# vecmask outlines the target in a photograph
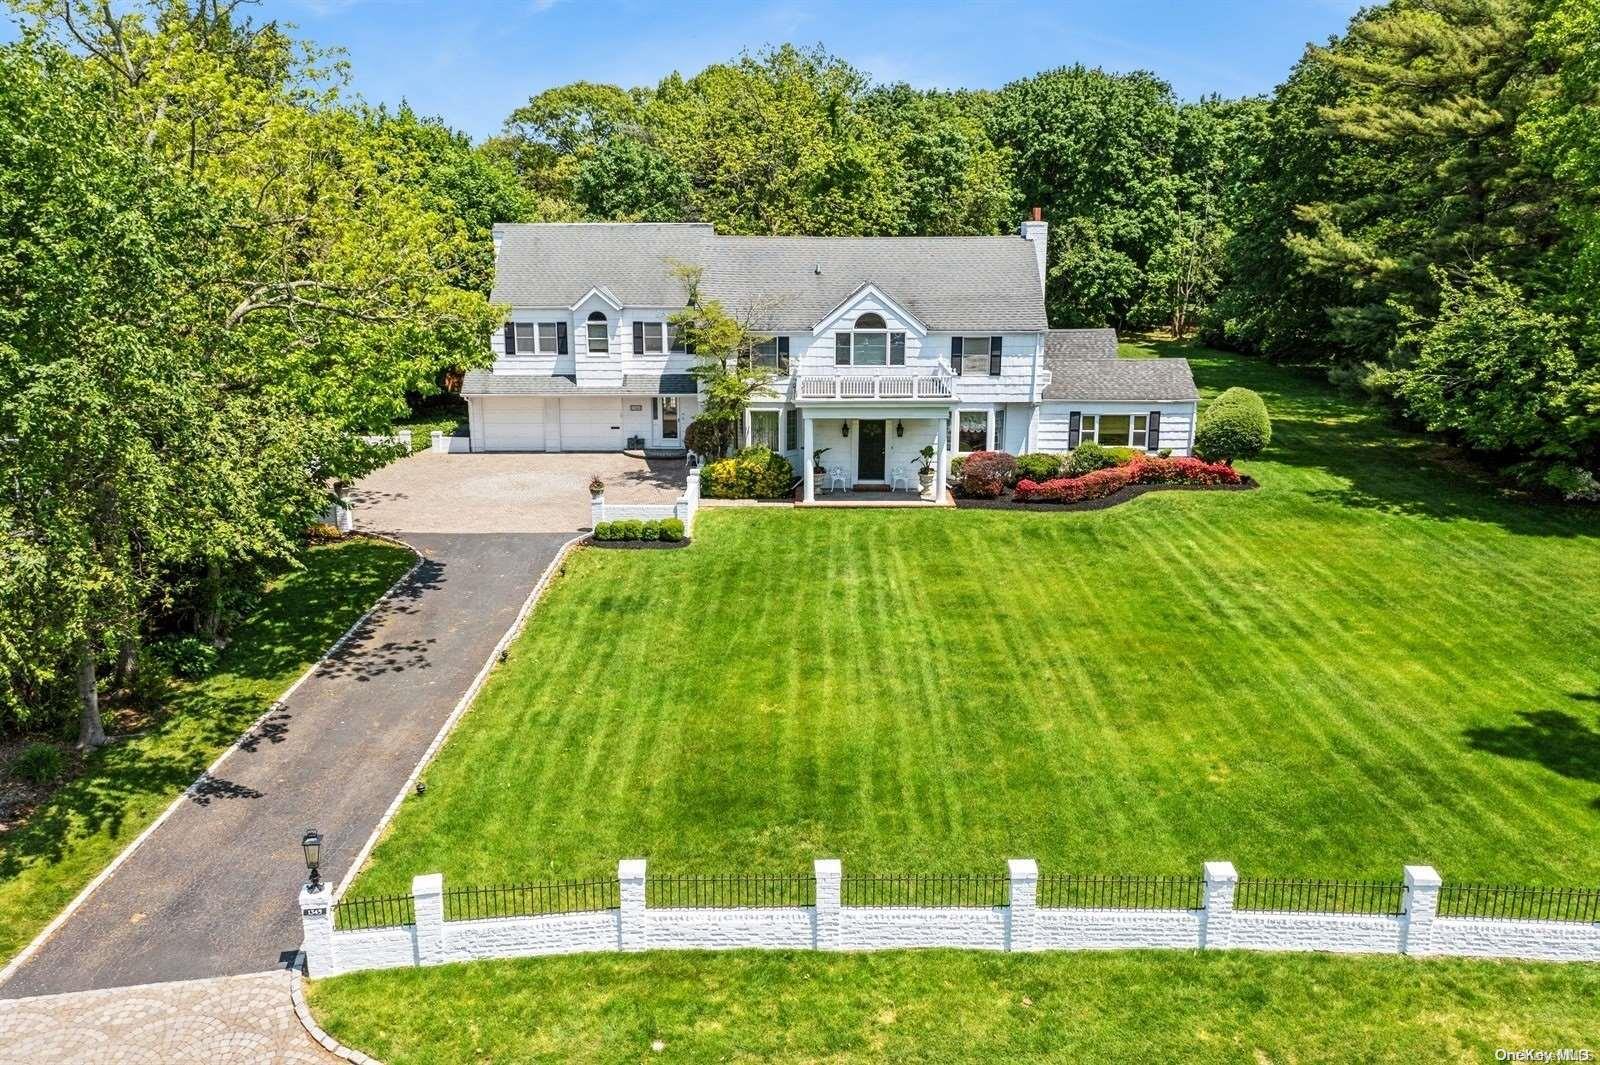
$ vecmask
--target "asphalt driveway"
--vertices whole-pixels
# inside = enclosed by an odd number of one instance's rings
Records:
[[[447,716],[465,692],[560,546],[588,523],[588,475],[598,470],[622,499],[670,499],[682,489],[681,463],[656,468],[622,455],[420,455],[403,460],[363,481],[356,494],[358,527],[392,533],[419,550],[424,562],[399,591],[281,707],[233,748],[228,757],[2,988],[0,998],[259,972],[286,964],[301,942],[295,895],[304,871],[298,840],[309,825],[322,829],[325,879],[337,883]]]

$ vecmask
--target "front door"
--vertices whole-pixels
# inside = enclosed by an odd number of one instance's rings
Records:
[[[857,480],[871,482],[883,482],[885,478],[886,423],[882,420],[862,420],[859,424],[859,443]]]

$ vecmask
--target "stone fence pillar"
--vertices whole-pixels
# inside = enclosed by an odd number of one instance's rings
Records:
[[[1204,910],[1202,918],[1201,945],[1203,949],[1226,949],[1231,945],[1235,896],[1239,877],[1232,863],[1223,861],[1211,861],[1204,864]]]
[[[302,887],[299,898],[303,932],[302,949],[308,975],[314,978],[338,974],[333,952],[333,912],[331,888],[327,885],[314,886],[307,884]]]
[[[1404,866],[1405,896],[1402,929],[1401,949],[1404,954],[1421,955],[1431,953],[1433,923],[1436,916],[1442,879],[1432,866]]]
[[[590,526],[592,530],[605,520],[605,502],[603,493],[591,495],[591,517]]]
[[[417,964],[424,966],[441,964],[444,960],[444,933],[443,886],[442,874],[435,873],[413,877],[412,891]]]
[[[646,949],[647,941],[645,894],[646,859],[626,859],[618,863],[619,897],[619,950],[626,952],[634,952]]]
[[[1011,859],[1008,863],[1010,887],[1010,903],[1008,913],[1007,951],[1030,951],[1038,949],[1037,912],[1038,865],[1034,859]]]
[[[814,948],[823,951],[836,951],[841,949],[841,895],[842,865],[839,859],[815,859],[814,863],[815,899]]]

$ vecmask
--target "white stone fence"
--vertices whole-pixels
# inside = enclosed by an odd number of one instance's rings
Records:
[[[817,860],[811,877],[668,877],[647,881],[644,859],[620,861],[615,879],[446,892],[440,874],[415,877],[410,896],[333,901],[328,888],[303,888],[300,899],[308,973],[316,978],[356,971],[493,958],[617,951],[756,948],[835,951],[936,947],[1013,951],[1159,948],[1446,955],[1562,961],[1600,961],[1600,925],[1594,908],[1600,891],[1462,886],[1448,890],[1429,866],[1405,866],[1402,881],[1385,883],[1291,880],[1240,880],[1231,862],[1207,862],[1200,877],[1041,877],[1035,860],[1013,859],[1005,876],[844,878],[839,860]],[[1439,915],[1441,898],[1460,916]]]
[[[685,492],[672,504],[607,504],[603,492],[591,496],[591,529],[606,521],[637,519],[643,521],[676,518],[683,522],[685,537],[692,537],[694,519],[699,508],[701,492],[699,469],[692,469],[688,472]]]

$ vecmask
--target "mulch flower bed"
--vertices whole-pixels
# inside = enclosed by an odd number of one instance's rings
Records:
[[[638,540],[610,541],[598,540],[591,535],[586,541],[587,546],[606,549],[629,550],[670,550],[686,548],[690,546],[691,540],[687,538],[677,542]]]
[[[984,499],[955,496],[956,508],[1063,512],[1061,511],[1095,511],[1108,509],[1147,493],[1159,491],[1247,491],[1259,488],[1259,484],[1254,478],[1243,476],[1239,484],[1225,485],[1201,485],[1177,483],[1165,483],[1132,485],[1104,498],[1082,502],[1064,503],[1036,502],[1016,502],[1010,498]]]

